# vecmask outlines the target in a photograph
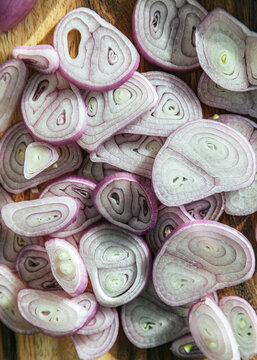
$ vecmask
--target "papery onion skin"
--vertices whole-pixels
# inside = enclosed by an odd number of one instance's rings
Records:
[[[60,59],[60,66],[59,70],[67,79],[81,88],[99,91],[104,91],[113,89],[121,85],[132,76],[138,67],[139,63],[139,55],[133,45],[121,32],[98,15],[97,13],[90,9],[81,7],[71,11],[60,20],[55,29],[53,39],[53,44],[59,55]],[[81,40],[78,54],[76,58],[71,58],[69,54],[67,37],[69,32],[74,29],[78,30],[81,35]],[[91,57],[97,60],[91,63]],[[105,49],[106,45],[110,45],[108,49]],[[104,43],[101,37],[105,38]],[[119,64],[120,60],[123,63]]]
[[[195,343],[195,342],[191,334],[187,334],[185,335],[180,337],[172,342],[171,346],[171,350],[173,354],[176,358],[188,360],[195,359],[204,359],[205,356],[204,356]],[[188,351],[187,349],[188,346]]]
[[[26,17],[29,12],[31,11],[34,6],[36,2],[36,0],[23,0],[22,2],[19,0],[9,0],[8,2],[4,1],[3,0],[0,4],[0,33],[8,30],[18,24],[22,19]]]

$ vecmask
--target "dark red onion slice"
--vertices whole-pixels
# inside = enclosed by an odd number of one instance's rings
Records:
[[[215,83],[224,88],[233,91],[248,91],[251,87],[248,80],[245,55],[246,49],[246,39],[251,33],[247,27],[224,10],[217,8],[210,12],[196,29],[196,49],[200,64],[203,69],[207,74]]]
[[[82,155],[79,146],[75,143],[64,146],[61,146],[56,148],[59,154],[59,159],[55,165],[45,170],[40,174],[33,178],[28,180],[24,178],[24,163],[26,146],[34,142],[34,138],[30,135],[23,122],[18,122],[9,129],[2,138],[0,144],[0,181],[3,187],[9,192],[16,194],[36,186],[44,182],[62,175],[70,171],[76,170],[80,165],[82,161]]]
[[[48,235],[63,229],[75,220],[79,210],[79,203],[71,197],[65,196],[60,197],[54,196],[43,199],[37,199],[28,201],[24,201],[7,204],[2,208],[1,212],[2,218],[6,225],[6,226],[19,235],[31,237]]]
[[[58,70],[59,66],[59,57],[56,51],[52,46],[47,44],[31,46],[17,46],[13,48],[12,53],[12,57],[16,59],[23,60],[25,63],[27,65],[35,70],[45,74],[51,74]]]
[[[58,53],[60,58],[60,72],[70,81],[82,88],[87,88],[92,90],[103,91],[113,89],[119,86],[131,77],[136,70],[139,64],[139,55],[131,42],[121,32],[90,9],[81,7],[71,11],[63,17],[57,25],[54,32],[53,41],[54,46]],[[80,33],[81,38],[77,56],[74,58],[70,56],[68,48],[68,35],[74,29]]]
[[[99,183],[97,185],[93,194],[93,202],[96,208],[101,215],[110,222],[124,229],[136,234],[141,235],[152,229],[156,223],[158,210],[156,200],[154,194],[149,186],[142,180],[139,177],[132,174],[120,172],[107,177]]]
[[[151,71],[143,74],[155,88],[158,95],[158,103],[155,109],[147,112],[125,128],[122,132],[127,133],[140,134],[166,137],[179,126],[189,121],[193,121],[202,118],[202,111],[200,103],[194,92],[192,90],[184,81],[173,75],[158,71]]]
[[[39,245],[34,244],[30,245],[25,245],[19,253],[16,263],[16,269],[20,277],[27,287],[34,289],[41,290],[60,290],[61,288],[53,276],[51,269],[49,258],[45,247]]]
[[[196,0],[177,1],[163,0],[159,1],[153,0],[141,0],[136,3],[133,15],[133,33],[135,42],[138,49],[147,60],[170,71],[190,71],[199,68],[199,64],[196,53],[194,36],[196,27],[202,20],[206,16],[207,12]]]
[[[186,334],[173,341],[171,345],[171,350],[174,356],[179,359],[186,359],[190,360],[197,359],[204,359],[205,357],[201,351],[199,349],[195,343],[194,339],[191,334]]]
[[[242,298],[237,296],[227,296],[220,299],[219,306],[227,318],[231,326],[236,340],[239,346],[239,349],[242,359],[246,360],[251,358],[257,354],[257,316],[255,311],[248,301]]]
[[[250,116],[257,117],[257,91],[255,90],[244,92],[232,91],[224,89],[218,85],[213,81],[203,72],[198,83],[198,87],[197,91],[199,99],[205,104],[209,106],[217,108],[244,115],[249,114]]]
[[[151,271],[151,256],[148,247],[142,238],[127,231],[108,223],[99,223],[93,225],[86,230],[80,241],[80,253],[87,266],[88,273],[92,283],[93,290],[99,304],[108,307],[115,307],[127,303],[137,296],[143,289],[147,282]]]
[[[146,112],[153,110],[157,103],[158,97],[153,85],[141,74],[135,71],[135,74],[122,85],[114,90],[104,91],[106,92],[88,91],[81,92],[87,108],[88,120],[88,125],[86,130],[79,140],[77,142],[81,147],[89,152],[96,150],[98,146]]]
[[[192,202],[183,206],[181,206],[181,210],[184,211],[192,217],[197,220],[211,220],[218,221],[218,220],[224,211],[225,209],[225,193],[218,193],[211,195],[206,198]]]
[[[90,155],[90,159],[94,162],[105,162],[129,172],[140,175],[144,177],[151,178],[152,168],[154,160],[158,152],[165,142],[165,139],[160,137],[153,137],[140,135],[126,134],[119,134],[106,141],[104,144],[100,145],[96,152],[92,152]]]
[[[22,93],[24,87],[27,80],[28,72],[24,62],[20,60],[12,59],[0,65],[0,133],[7,129],[11,122],[14,111]],[[1,14],[0,17],[1,20]],[[0,27],[1,30],[1,24]]]
[[[19,310],[17,306],[17,295],[20,290],[24,288],[24,285],[21,281],[6,265],[0,264],[0,318],[3,323],[9,328],[17,333],[26,334],[34,334],[38,332],[38,330],[24,319],[21,315]]]
[[[158,209],[158,214],[157,221],[154,228],[146,234],[146,241],[151,251],[156,254],[168,235],[177,227],[186,222],[194,220],[189,213],[185,213],[178,207],[168,207],[161,205]]]
[[[26,86],[23,93],[21,103],[21,111],[25,124],[36,139],[57,145],[64,145],[78,140],[85,131],[87,123],[87,117],[85,104],[79,91],[74,85],[70,84],[57,72],[51,75],[36,73],[31,77]]]
[[[55,238],[50,240],[46,241],[45,246],[47,253],[49,257],[52,273],[57,282],[59,283],[63,290],[71,296],[74,297],[81,295],[85,290],[87,286],[88,282],[88,277],[86,267],[77,249],[64,239]]]
[[[60,291],[52,292],[47,292],[39,290],[29,289],[24,289],[19,291],[18,296],[18,307],[23,317],[29,322],[36,327],[43,333],[47,335],[57,337],[68,336],[74,334],[77,330],[83,326],[87,318],[87,311],[84,307],[79,305],[67,298],[67,296]]]
[[[77,334],[84,335],[91,335],[96,334],[101,331],[103,331],[110,327],[113,322],[115,318],[116,310],[115,308],[108,308],[103,306],[99,306],[99,307],[94,317],[95,318],[92,318],[90,322],[85,324],[82,328],[78,330]]]
[[[96,315],[98,312],[100,307],[97,301],[95,296],[92,292],[88,291],[87,291],[82,294],[74,298],[74,301],[81,306],[82,306],[86,309],[88,313],[88,317],[83,327],[78,330],[76,334],[83,334],[83,329],[87,328],[91,328],[91,324],[93,323],[95,324]]]
[[[101,217],[95,208],[92,199],[94,189],[95,191],[96,184],[89,180],[78,176],[70,175],[70,176],[59,178],[55,180],[49,184],[45,187],[43,189],[39,195],[41,199],[53,196],[69,196],[73,198],[78,201],[80,208],[76,218],[70,225],[63,230],[51,235],[51,236],[63,238],[78,233],[82,231],[90,225],[100,220]]]
[[[181,126],[170,135],[162,148],[157,155],[154,162],[152,175],[153,187],[157,197],[164,204],[168,206],[177,206],[207,197],[213,194],[225,191],[234,191],[251,185],[254,180],[256,171],[256,164],[255,155],[252,147],[245,137],[230,127],[212,120],[197,120]]]
[[[1,1],[0,6],[0,32],[4,32],[8,30],[18,24],[22,19],[26,17],[29,12],[31,11],[34,6],[36,2],[36,0],[23,0],[22,2],[19,0],[9,0],[7,1]]]
[[[117,339],[119,327],[119,320],[117,310],[113,309],[111,310],[114,311],[114,319],[111,325],[106,329],[95,334],[91,335],[80,335],[74,334],[71,338],[78,354],[79,358],[85,360],[93,360],[100,357],[109,351],[112,347]]]
[[[189,316],[189,327],[195,342],[203,354],[211,360],[219,359],[220,360],[240,360],[240,355],[237,343],[230,325],[226,317],[218,305],[216,305],[210,297],[206,297],[203,301],[195,303],[192,307]]]
[[[164,302],[171,306],[182,305],[198,299],[213,291],[238,284],[251,278],[253,274],[255,265],[255,257],[251,243],[239,232],[227,225],[221,224],[217,222],[208,220],[199,220],[183,224],[175,229],[163,245],[156,257],[153,266],[153,282],[158,295]]]

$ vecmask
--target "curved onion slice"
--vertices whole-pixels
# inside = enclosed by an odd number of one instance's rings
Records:
[[[257,51],[257,34],[253,32],[251,32],[251,33],[246,39],[246,51],[245,55],[246,59],[246,64],[247,72],[249,83],[256,86],[257,84],[257,74],[256,69],[257,63],[256,59]]]
[[[59,66],[59,57],[55,49],[50,45],[38,45],[36,46],[17,46],[13,48],[12,53],[12,57],[16,59],[23,60],[25,64],[31,67],[35,70],[45,74],[51,74],[58,70]]]
[[[96,184],[87,179],[77,176],[70,175],[66,177],[56,179],[45,187],[44,188],[39,195],[41,199],[53,196],[69,196],[73,198],[79,202],[80,208],[76,218],[70,225],[63,230],[51,235],[51,236],[63,238],[82,231],[83,230],[100,219],[101,217],[98,213],[93,204],[92,196],[96,186]]]
[[[176,228],[180,225],[189,221],[192,221],[193,219],[190,214],[183,211],[178,207],[168,207],[161,205],[158,209],[158,214],[157,221],[154,228],[146,234],[146,241],[151,251],[156,254],[168,235]]]
[[[92,292],[88,291],[87,291],[82,294],[74,298],[74,301],[81,306],[82,306],[86,309],[88,313],[88,317],[86,322],[85,322],[84,326],[77,331],[77,334],[80,334],[89,335],[89,333],[85,333],[85,329],[91,329],[91,325],[91,324],[95,324],[97,323],[96,316],[97,315],[100,308],[95,296]],[[96,333],[99,330],[95,330]],[[110,310],[112,309],[107,309]]]
[[[16,107],[16,105],[21,95],[27,79],[28,72],[26,67],[23,61],[12,59],[0,65],[0,132],[5,131],[11,123],[12,117]],[[1,20],[1,14],[0,17]]]
[[[61,288],[53,276],[51,269],[49,258],[46,251],[45,247],[39,245],[33,244],[31,245],[25,245],[19,253],[16,263],[16,269],[19,275],[22,280],[29,288],[41,290],[60,290]]]
[[[37,199],[28,201],[24,201],[7,204],[2,208],[1,212],[2,218],[8,228],[9,228],[16,233],[22,236],[41,236],[48,235],[63,229],[75,220],[79,210],[79,205],[73,198],[65,196],[59,197],[53,196],[43,199]]]
[[[243,135],[226,125],[210,120],[198,120],[185,124],[180,127],[170,135],[162,148],[157,155],[154,162],[152,177],[154,190],[157,196],[162,203],[168,206],[177,206],[204,198],[218,192],[236,190],[251,185],[254,179],[256,170],[256,164],[255,155],[252,147]]]
[[[24,174],[24,164],[26,147],[30,144],[34,142],[34,140],[26,128],[23,122],[18,122],[9,129],[2,138],[0,144],[0,180],[3,187],[9,192],[16,194],[38,185],[44,182],[62,175],[69,171],[73,171],[79,167],[82,161],[82,156],[81,151],[78,145],[74,143],[56,148],[59,154],[58,162],[38,175],[31,179],[25,179]]]
[[[194,92],[192,90],[184,81],[173,75],[158,71],[151,71],[143,74],[155,88],[158,95],[158,103],[155,109],[147,112],[131,124],[126,127],[123,131],[125,133],[142,134],[156,136],[162,136],[166,137],[179,126],[189,121],[193,121],[202,118],[202,111],[200,103]]]
[[[57,73],[49,75],[36,73],[31,77],[26,86],[23,93],[21,103],[21,110],[24,121],[27,127],[36,139],[57,145],[64,145],[78,140],[86,129],[87,119],[86,108],[80,92],[74,85],[70,84]]]
[[[104,330],[105,330],[110,327],[113,322],[115,318],[116,310],[115,308],[108,308],[100,305],[94,317],[90,322],[85,324],[82,328],[78,330],[77,334],[84,335],[92,335]]]
[[[199,64],[195,48],[195,39],[194,41],[195,30],[197,26],[205,16],[207,12],[197,1],[193,0],[180,1],[172,0],[141,0],[136,3],[133,15],[133,33],[135,42],[138,49],[145,58],[149,61],[168,70],[175,71],[190,71],[198,68]]]
[[[174,356],[179,359],[186,359],[190,360],[197,359],[204,359],[205,356],[203,354],[199,349],[195,343],[194,339],[191,334],[186,334],[173,341],[171,346],[171,350]]]
[[[109,351],[112,347],[117,339],[119,327],[119,322],[118,313],[116,309],[111,309],[114,313],[114,319],[111,325],[107,329],[98,332],[92,335],[82,335],[76,334],[71,337],[72,340],[77,352],[80,359],[87,360],[93,360],[100,357]]]
[[[180,305],[185,304],[198,299],[209,293],[225,287],[236,285],[251,278],[253,274],[255,265],[255,257],[251,243],[239,232],[229,226],[208,220],[199,220],[183,224],[174,230],[163,245],[156,257],[153,266],[153,282],[158,295],[164,302],[171,306]]]
[[[93,290],[98,302],[102,305],[108,307],[114,307],[119,306],[130,301],[140,293],[148,281],[151,269],[151,258],[149,250],[146,244],[142,238],[127,231],[108,223],[93,224],[88,230],[86,230],[80,241],[80,253],[87,266],[88,273],[92,283]]]
[[[218,193],[211,195],[206,198],[192,202],[183,206],[181,206],[181,210],[186,212],[188,214],[194,219],[199,220],[211,220],[218,221],[218,220],[222,214],[225,208],[225,194],[223,193]]]
[[[81,7],[71,11],[63,17],[57,25],[54,32],[53,41],[54,46],[58,53],[60,58],[60,72],[70,81],[82,88],[88,88],[93,90],[102,91],[113,89],[119,86],[132,76],[139,64],[139,55],[130,41],[120,31],[103,19],[91,9]],[[81,38],[77,56],[73,58],[70,55],[68,47],[68,34],[75,29],[80,33]]]
[[[227,296],[220,299],[219,306],[224,313],[228,320],[231,326],[236,340],[239,346],[239,349],[242,359],[246,360],[251,358],[257,354],[257,316],[255,311],[252,307],[247,301],[240,297],[234,296]]]
[[[235,360],[240,360],[240,356],[237,343],[230,325],[226,317],[220,308],[213,301],[210,297],[206,297],[204,301],[198,302],[193,305],[189,314],[189,327],[195,342],[203,354],[211,360],[228,360],[226,359]]]
[[[160,137],[153,137],[140,135],[126,134],[119,134],[106,141],[104,144],[100,145],[98,149],[90,154],[90,159],[94,162],[104,162],[120,168],[126,171],[146,177],[151,178],[153,162],[158,152],[164,143],[165,139]]]
[[[120,130],[146,112],[152,110],[156,106],[158,98],[156,91],[150,82],[142,75],[136,72],[132,77],[119,87],[114,90],[104,91],[106,92],[88,91],[84,91],[82,94],[87,108],[88,118],[88,125],[86,130],[82,136],[77,142],[81,147],[89,152],[96,150],[98,146]]]
[[[0,4],[0,32],[4,32],[8,30],[18,24],[22,19],[26,17],[29,12],[31,11],[34,6],[36,2],[36,0],[23,0],[22,2],[19,0],[9,0],[7,1],[1,1]]]
[[[97,185],[93,194],[93,201],[96,208],[102,216],[110,222],[133,233],[141,235],[153,228],[156,222],[158,210],[155,197],[150,187],[142,180],[138,177],[132,174],[120,172],[107,177],[99,183]]]
[[[217,108],[244,115],[249,114],[250,116],[257,117],[257,90],[242,92],[226,90],[218,85],[213,81],[203,72],[198,83],[198,87],[197,91],[199,99],[205,104],[209,106]]]
[[[244,91],[249,90],[249,84],[245,60],[246,42],[246,38],[251,34],[250,30],[231,15],[224,10],[217,8],[210,12],[196,29],[196,49],[200,64],[203,69],[214,82],[223,88],[234,91]]]
[[[77,296],[83,293],[86,288],[88,283],[88,279],[86,267],[77,249],[74,247],[64,239],[55,238],[50,240],[46,241],[45,246],[47,253],[49,257],[51,268],[53,275],[64,291],[73,297]]]
[[[39,329],[44,334],[56,337],[66,336],[74,334],[77,330],[83,326],[87,318],[87,311],[84,307],[79,305],[67,298],[66,294],[59,291],[49,293],[44,291],[31,289],[24,289],[19,291],[17,300],[20,312],[25,319]]]
[[[3,323],[9,328],[14,331],[18,333],[25,334],[33,334],[38,332],[38,330],[24,319],[21,315],[17,306],[17,295],[20,290],[24,288],[24,285],[8,267],[0,263],[0,318]]]

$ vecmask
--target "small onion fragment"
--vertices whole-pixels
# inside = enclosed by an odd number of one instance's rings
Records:
[[[57,197],[52,196],[45,199],[37,199],[28,201],[24,201],[6,204],[1,211],[2,218],[8,228],[9,228],[14,232],[22,236],[26,236],[30,237],[48,235],[63,229],[75,220],[79,210],[79,205],[73,198],[65,196]]]
[[[22,0],[24,1],[16,0],[10,0],[6,1],[1,1],[0,4],[0,33],[8,30],[18,24],[21,20],[27,16],[34,6],[36,2],[36,0]]]
[[[113,26],[102,18],[95,12],[88,8],[82,7],[71,11],[64,16],[57,25],[54,32],[53,40],[53,44],[60,57],[60,66],[59,70],[63,76],[80,87],[93,90],[102,91],[113,89],[119,86],[132,76],[139,64],[139,55],[133,45],[126,36]],[[75,29],[80,33],[81,39],[79,45],[77,57],[71,57],[68,48],[68,34]]]
[[[190,360],[197,359],[204,359],[205,356],[203,354],[199,349],[195,343],[194,339],[191,334],[186,334],[173,341],[171,345],[171,350],[174,356],[179,359],[186,359]]]
[[[93,201],[96,208],[101,215],[110,222],[135,234],[141,235],[153,228],[156,222],[158,210],[155,197],[150,187],[142,180],[137,176],[127,173],[119,172],[115,174],[107,177],[99,183],[97,185],[93,194]]]
[[[78,330],[77,334],[84,335],[91,335],[96,334],[101,331],[103,331],[110,327],[113,322],[115,318],[116,313],[116,309],[114,308],[108,308],[103,306],[99,306],[95,315],[91,320],[91,321],[86,323],[82,328]],[[76,300],[76,299],[78,298],[73,299]]]
[[[96,324],[96,315],[98,312],[100,307],[97,301],[95,296],[92,292],[88,291],[85,291],[84,293],[74,298],[74,301],[81,306],[83,306],[88,312],[88,317],[83,327],[78,330],[76,334],[80,334],[89,335],[89,332],[83,331],[83,329],[90,329],[91,327],[91,323]],[[98,329],[94,331],[97,333]]]
[[[253,274],[255,266],[255,257],[251,243],[239,232],[227,225],[221,224],[217,222],[208,220],[198,220],[183,224],[173,231],[161,248],[154,261],[153,268],[153,280],[156,291],[160,298],[167,304],[171,306],[182,305],[198,299],[209,293],[225,287],[236,285],[250,279]]]
[[[21,95],[27,79],[28,72],[26,67],[22,60],[11,59],[0,65],[0,132],[5,131],[11,123],[12,117],[19,99]],[[1,21],[0,22],[0,29],[1,27]],[[1,14],[0,18],[1,19]]]
[[[240,360],[240,355],[237,343],[230,325],[226,317],[218,305],[216,305],[210,297],[206,297],[205,300],[195,303],[191,308],[189,315],[189,327],[195,342],[203,354],[211,360],[228,360],[226,359],[235,360]]]
[[[240,353],[243,360],[246,360],[251,358],[257,354],[257,316],[255,311],[249,303],[244,299],[240,297],[236,296],[225,296],[219,301],[219,306],[227,318],[231,326],[236,340],[239,346]]]
[[[142,291],[148,280],[151,269],[151,258],[149,250],[146,244],[142,238],[116,226],[108,223],[98,223],[93,225],[85,231],[80,241],[80,253],[84,261],[87,265],[88,274],[92,284],[93,290],[99,304],[108,307],[117,307],[130,301],[138,295]]]

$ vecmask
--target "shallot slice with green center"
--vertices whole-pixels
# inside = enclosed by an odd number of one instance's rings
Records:
[[[16,233],[22,236],[41,236],[48,235],[63,229],[75,220],[79,210],[78,202],[72,198],[67,196],[57,197],[52,196],[45,199],[37,199],[28,201],[24,201],[7,204],[3,207],[1,212],[2,218],[8,228],[9,228]]]
[[[154,194],[149,186],[137,176],[127,173],[121,173],[121,172],[107,177],[96,186],[93,196],[93,201],[95,206],[101,215],[110,222],[120,227],[139,235],[143,234],[153,228],[156,222],[158,210]]]
[[[245,300],[237,296],[227,296],[220,299],[219,306],[227,318],[231,326],[236,340],[239,346],[240,353],[243,360],[246,360],[251,358],[257,354],[257,316],[255,311],[251,305]]]
[[[60,59],[60,72],[70,81],[74,83],[81,88],[102,91],[113,89],[119,86],[132,76],[139,64],[139,55],[130,40],[116,28],[102,18],[95,12],[88,8],[82,7],[71,11],[64,16],[57,25],[54,32],[53,40],[53,44],[59,55]],[[69,50],[69,34],[75,29],[80,35],[80,40],[78,50],[76,56],[71,56]]]
[[[77,249],[65,240],[56,238],[51,240],[46,241],[45,246],[47,253],[49,257],[51,268],[53,275],[64,291],[68,293],[70,296],[75,297],[83,293],[86,288],[88,283],[88,279],[86,267]]]
[[[106,223],[96,223],[86,230],[80,241],[80,253],[84,261],[87,266],[88,274],[92,283],[93,290],[99,304],[108,307],[117,307],[130,301],[138,295],[142,291],[148,280],[151,269],[151,256],[148,247],[142,238],[112,224]]]
[[[175,357],[179,359],[189,360],[198,359],[196,360],[203,359],[204,359],[205,356],[203,354],[199,349],[195,343],[195,342],[191,334],[186,334],[173,341],[170,349]]]
[[[153,280],[156,291],[159,297],[166,303],[171,306],[182,305],[198,299],[214,291],[241,283],[251,278],[254,272],[255,264],[255,257],[251,243],[239,232],[227,225],[221,224],[217,222],[208,220],[197,220],[182,225],[174,230],[164,243],[154,260],[153,269]]]
[[[235,338],[231,327],[226,317],[218,305],[216,305],[210,297],[206,297],[205,300],[195,303],[191,308],[188,319],[190,330],[195,341],[195,342],[203,354],[210,360],[240,360],[240,355],[237,342]]]
[[[223,191],[232,191],[247,187],[253,183],[256,172],[256,161],[254,152],[252,147],[245,137],[230,127],[212,120],[197,120],[183,125],[173,132],[167,139],[164,145],[158,153],[154,161],[152,176],[153,186],[156,195],[161,202],[168,206],[177,206],[192,202]]]

